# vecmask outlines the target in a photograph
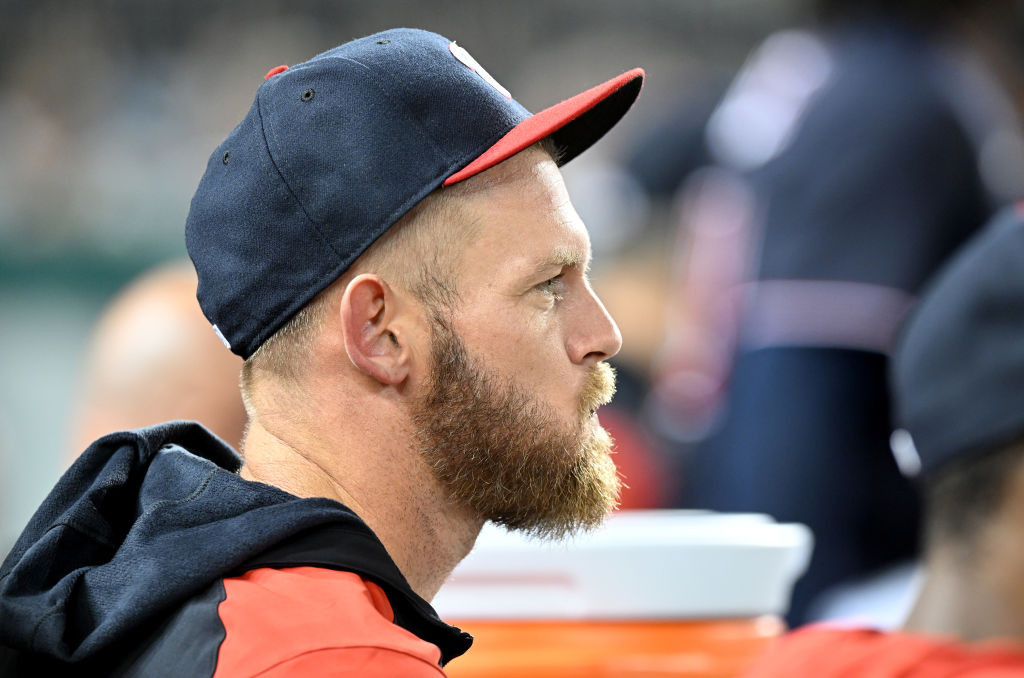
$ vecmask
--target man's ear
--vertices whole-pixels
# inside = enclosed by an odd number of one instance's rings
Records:
[[[381,277],[373,274],[360,274],[351,280],[347,285],[340,304],[340,310],[345,349],[350,360],[359,370],[386,385],[397,385],[404,381],[409,373],[409,361],[411,357],[409,347],[403,344],[402,332],[397,331],[396,313],[399,303],[395,293]]]

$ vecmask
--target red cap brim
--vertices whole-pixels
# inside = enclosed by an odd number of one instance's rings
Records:
[[[604,135],[630,108],[640,93],[645,75],[643,69],[635,68],[529,117],[508,132],[497,142],[463,168],[446,179],[444,185],[449,186],[480,173],[550,135],[561,151],[560,164],[564,164],[578,155]]]

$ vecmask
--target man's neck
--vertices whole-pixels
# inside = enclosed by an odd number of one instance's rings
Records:
[[[976,642],[996,639],[1024,641],[1024,620],[1019,609],[1020,591],[1012,591],[1014,578],[1003,577],[993,563],[999,561],[999,555],[993,553],[977,554],[967,558],[964,553],[953,548],[940,548],[928,551],[925,578],[919,595],[904,627],[907,631],[926,634],[954,636],[965,642]]]
[[[455,566],[471,549],[483,522],[464,507],[453,505],[427,465],[414,449],[389,447],[386,440],[412,440],[411,435],[386,435],[376,440],[364,427],[360,436],[296,434],[276,428],[272,431],[255,419],[248,429],[244,450],[245,464],[240,473],[243,478],[272,485],[300,497],[326,497],[344,504],[362,518],[380,539],[414,591],[426,600],[431,600]],[[331,441],[328,450],[321,441]]]

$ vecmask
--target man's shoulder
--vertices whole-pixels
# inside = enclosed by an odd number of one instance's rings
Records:
[[[755,665],[743,678],[780,678],[784,676],[815,676],[819,678],[852,678],[868,674],[882,678],[1007,678],[1024,674],[1024,648],[1010,643],[983,643],[972,645],[958,642],[954,639],[901,632],[889,633],[866,629],[846,629],[823,626],[806,627],[781,638]]]
[[[223,580],[224,598],[218,608],[218,615],[226,632],[218,654],[216,675],[302,675],[317,671],[319,666],[330,667],[331,672],[323,675],[382,675],[441,676],[439,648],[394,623],[394,613],[384,591],[376,584],[350,572],[313,567],[294,567],[285,569],[262,568]]]

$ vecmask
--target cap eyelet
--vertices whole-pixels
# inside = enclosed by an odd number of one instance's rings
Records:
[[[392,41],[385,39],[381,39],[377,41],[376,40],[376,44],[381,45],[391,44],[389,43]]]
[[[314,89],[310,88],[303,92],[300,98],[301,101],[306,102],[310,101],[314,98],[315,94]]]
[[[230,151],[226,151],[223,156],[222,161],[223,164],[226,165],[228,164],[230,156]]]

